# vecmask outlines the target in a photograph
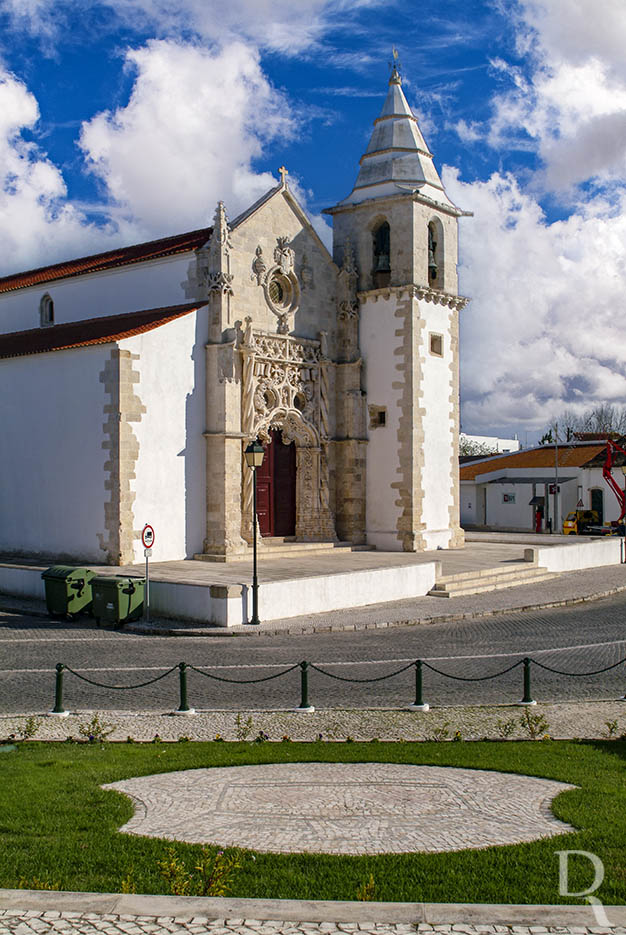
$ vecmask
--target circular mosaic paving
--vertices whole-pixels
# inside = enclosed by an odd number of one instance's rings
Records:
[[[371,763],[357,764],[296,763],[189,770],[135,778],[103,786],[130,795],[135,805],[135,816],[119,830],[133,834],[273,852],[320,852],[334,854],[354,854],[450,851],[524,842],[576,830],[553,817],[549,803],[559,792],[577,787],[558,782],[515,774],[445,767]]]

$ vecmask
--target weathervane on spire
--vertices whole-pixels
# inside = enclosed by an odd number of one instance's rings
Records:
[[[392,61],[388,63],[391,70],[390,83],[401,84],[401,76],[400,71],[402,66],[398,59],[399,55],[397,48],[393,45],[392,50]]]

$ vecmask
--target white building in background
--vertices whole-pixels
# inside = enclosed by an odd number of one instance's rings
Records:
[[[564,518],[575,509],[594,509],[598,514],[600,522],[609,523],[619,518],[621,507],[602,474],[607,443],[600,441],[572,443],[558,448],[558,472],[555,468],[555,447],[550,445],[468,461],[460,466],[461,492],[461,523],[464,529],[484,527],[504,531],[545,532],[553,521],[555,483],[558,475],[558,514],[559,532]],[[623,488],[625,481],[621,468],[616,467],[613,472],[616,482]]]
[[[335,241],[331,258],[288,187],[285,169],[278,185],[231,223],[220,201],[212,227],[4,277],[0,284],[0,552],[49,558],[123,564],[142,561],[141,529],[148,521],[157,531],[152,556],[158,561],[192,557],[224,562],[247,554],[252,534],[252,475],[242,455],[249,442],[259,437],[267,451],[259,476],[259,526],[266,539],[366,542],[383,549],[411,551],[460,547],[458,460],[459,399],[458,317],[467,300],[457,295],[457,226],[462,212],[449,201],[395,69],[352,193],[332,209]]]
[[[521,445],[519,440],[516,435],[513,439],[501,438],[495,436],[479,435],[470,435],[460,432],[460,442],[462,446],[464,441],[482,450],[495,453],[503,453],[520,451]]]

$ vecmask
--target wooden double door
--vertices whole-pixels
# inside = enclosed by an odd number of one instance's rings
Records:
[[[296,515],[296,454],[294,442],[286,445],[282,441],[282,434],[280,430],[272,430],[270,434],[270,443],[265,446],[265,454],[262,466],[257,469],[257,512],[261,536],[270,537],[283,537],[295,535]]]

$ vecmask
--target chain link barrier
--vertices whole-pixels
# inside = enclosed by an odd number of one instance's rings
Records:
[[[142,688],[155,683],[166,677],[176,670],[179,666],[174,666],[160,675],[152,679],[133,685],[112,685],[98,682],[87,677],[74,670],[68,666],[64,665],[64,670],[70,673],[86,683],[102,688],[114,690],[125,690]]]
[[[390,673],[368,678],[353,678],[335,674],[320,666],[303,661],[264,677],[248,679],[233,679],[207,671],[210,667],[202,668],[182,662],[153,678],[133,685],[111,685],[94,680],[61,663],[56,665],[55,704],[51,714],[64,715],[68,713],[63,706],[63,672],[67,671],[78,679],[96,687],[117,691],[132,690],[142,688],[160,681],[179,669],[180,714],[194,714],[194,709],[189,707],[187,699],[187,669],[214,681],[236,685],[252,685],[276,680],[300,668],[300,703],[295,710],[314,711],[308,700],[308,670],[312,669],[324,676],[343,683],[364,684],[377,683],[393,678],[411,669],[415,669],[415,702],[408,707],[427,711],[429,706],[423,700],[422,672],[424,667],[441,676],[456,681],[471,683],[488,681],[502,676],[522,666],[524,670],[523,697],[518,704],[533,706],[536,702],[532,699],[530,674],[532,664],[546,671],[568,677],[590,677],[610,671],[625,663],[626,657],[608,666],[588,672],[569,672],[552,667],[526,656],[498,672],[478,677],[460,676],[445,672],[426,661],[418,659]],[[356,661],[354,665],[362,664]]]

